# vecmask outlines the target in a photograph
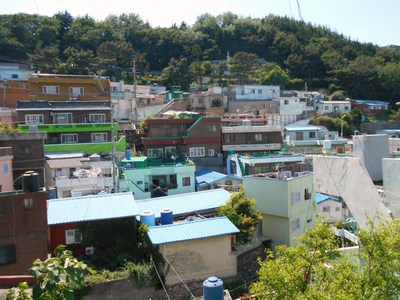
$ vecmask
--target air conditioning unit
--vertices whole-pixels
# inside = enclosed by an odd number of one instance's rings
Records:
[[[93,255],[94,253],[94,247],[92,246],[90,247],[86,247],[85,250],[85,255]]]

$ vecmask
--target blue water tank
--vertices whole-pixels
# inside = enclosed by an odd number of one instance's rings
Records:
[[[173,224],[173,213],[172,211],[168,209],[164,209],[160,214],[161,214],[161,224],[164,225]]]
[[[145,211],[140,214],[141,222],[147,225],[148,226],[155,226],[155,214],[150,211]]]
[[[204,300],[223,300],[224,298],[224,291],[223,284],[222,280],[214,276],[209,278],[203,282],[203,292]]]
[[[132,165],[129,163],[125,165],[125,169],[130,169],[128,170],[132,169]]]
[[[57,197],[57,191],[55,187],[51,186],[49,187],[48,187],[47,191],[46,195],[47,193],[47,198],[48,200],[52,199],[56,199]]]
[[[130,150],[126,150],[125,152],[126,156],[126,160],[130,160],[131,158],[131,154]]]

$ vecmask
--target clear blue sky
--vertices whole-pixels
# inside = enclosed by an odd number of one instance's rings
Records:
[[[111,14],[119,15],[123,13],[136,13],[145,21],[149,22],[152,27],[169,27],[174,23],[180,25],[183,21],[192,26],[197,17],[205,13],[216,15],[229,11],[243,17],[261,18],[271,14],[292,17],[299,20],[301,15],[304,21],[316,25],[323,25],[354,40],[362,42],[370,42],[381,46],[392,45],[400,45],[400,0],[383,0],[379,1],[367,0],[145,0],[20,0],[7,0],[0,7],[0,14],[28,13],[52,16],[58,12],[68,10],[74,17],[88,15],[99,21]]]

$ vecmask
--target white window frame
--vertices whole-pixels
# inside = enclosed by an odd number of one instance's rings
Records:
[[[82,87],[69,87],[69,93],[70,97],[84,96],[84,88]]]
[[[105,123],[106,121],[106,114],[102,114],[96,113],[98,114],[89,114],[89,122],[92,123]],[[100,121],[96,119],[100,118]]]
[[[193,148],[189,148],[189,156],[192,157],[204,157],[205,155],[205,147],[191,147]]]
[[[44,115],[42,114],[27,114],[29,115],[25,115],[25,124],[44,124]]]
[[[79,229],[72,229],[70,230],[66,230],[65,233],[65,237],[66,245],[75,244],[80,244],[82,240],[82,237],[80,232]]]
[[[34,206],[33,198],[25,198],[24,201],[24,210],[33,210]]]
[[[148,158],[159,158],[163,156],[163,148],[152,148],[147,150],[147,154]]]
[[[300,202],[301,198],[300,192],[292,192],[291,195],[291,204],[294,205]]]
[[[255,133],[254,136],[254,140],[257,142],[262,142],[263,137],[262,133]]]
[[[176,148],[175,146],[171,146],[169,147],[165,147],[165,154],[167,155],[168,152],[176,158],[177,154]]]
[[[213,149],[208,149],[208,153],[207,151],[208,156],[214,156],[215,154],[215,150]]]
[[[53,123],[56,124],[71,124],[72,122],[72,113],[53,113]],[[60,120],[62,116],[67,118],[66,122],[60,122]]]
[[[183,187],[190,186],[191,186],[191,177],[182,177],[182,185]],[[189,182],[189,184],[186,184],[185,181],[188,180]]]
[[[298,231],[296,230],[300,229],[300,218],[297,218],[291,221],[291,232]]]
[[[107,132],[98,132],[94,133],[91,133],[91,141],[94,142],[107,142],[108,140],[108,136]],[[100,136],[100,140],[99,138]]]
[[[323,212],[330,212],[330,206],[323,206],[322,209]]]
[[[43,86],[42,88],[43,94],[59,94],[59,86]]]
[[[74,133],[69,133],[65,134],[61,134],[61,143],[64,144],[69,144],[78,143],[78,134]],[[72,142],[70,139],[72,136]]]

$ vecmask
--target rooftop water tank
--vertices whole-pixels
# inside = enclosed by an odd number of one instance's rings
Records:
[[[155,226],[155,214],[150,211],[145,211],[140,214],[141,222],[147,225],[148,226]]]
[[[31,178],[31,182],[32,190],[31,190],[32,192],[36,192],[40,190],[40,183],[39,174],[37,173],[32,173]]]
[[[203,292],[204,300],[223,300],[224,298],[224,291],[223,284],[222,280],[216,277],[209,277],[208,279],[203,282]]]
[[[53,186],[49,186],[47,189],[46,195],[47,193],[47,198],[48,200],[52,199],[56,199],[57,197],[57,191],[55,187]]]
[[[242,126],[251,126],[251,120],[245,119],[242,121]]]
[[[130,160],[131,158],[131,154],[130,150],[126,150],[126,160]]]
[[[173,224],[173,213],[172,211],[168,209],[164,209],[160,214],[161,214],[161,224],[164,225]]]
[[[31,177],[32,175],[30,173],[26,173],[22,175],[22,188],[25,194],[26,193],[31,192],[32,188],[32,184]]]

